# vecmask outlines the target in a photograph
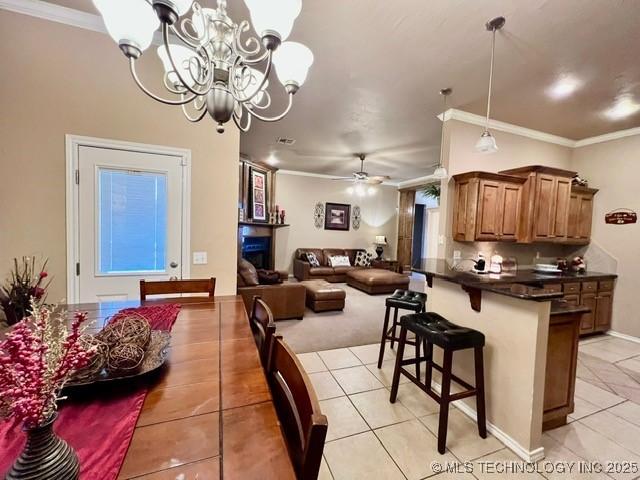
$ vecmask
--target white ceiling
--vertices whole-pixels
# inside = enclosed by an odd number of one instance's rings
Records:
[[[359,162],[348,155],[355,152],[380,152],[364,164],[370,175],[390,175],[394,181],[430,174],[438,158],[440,123],[435,116],[442,111],[441,87],[453,87],[449,107],[483,115],[485,107],[491,34],[484,29],[484,21],[502,14],[507,20],[505,28],[498,34],[492,118],[573,139],[580,139],[640,125],[640,113],[615,122],[602,115],[619,94],[630,93],[640,102],[640,0],[427,0],[303,0],[303,10],[289,39],[308,44],[316,57],[306,83],[296,96],[293,109],[285,119],[272,125],[255,121],[250,132],[242,136],[241,152],[263,162],[273,153],[279,168],[345,176],[359,167]],[[575,94],[563,100],[552,100],[546,90],[562,75],[573,75],[583,83]],[[237,20],[249,17],[242,0],[228,0],[231,17]],[[95,12],[89,0],[56,0],[60,4]],[[275,144],[278,136],[294,138],[297,144],[288,147]],[[274,76],[271,89],[280,85]]]

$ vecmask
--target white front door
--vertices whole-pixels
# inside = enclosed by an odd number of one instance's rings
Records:
[[[77,212],[77,288],[78,302],[117,301],[139,299],[139,280],[166,280],[173,277],[182,279],[183,269],[182,220],[183,204],[182,157],[177,156],[84,145],[78,145],[77,166],[79,174]]]

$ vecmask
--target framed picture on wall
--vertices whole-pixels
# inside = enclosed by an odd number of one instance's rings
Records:
[[[350,226],[350,205],[346,204],[331,203],[327,202],[325,208],[325,230],[331,230],[348,231]]]
[[[266,172],[255,168],[251,166],[250,173],[250,183],[249,188],[250,196],[249,200],[250,204],[249,206],[252,218],[253,221],[262,222],[267,222],[267,207],[266,203],[267,195],[267,191]]]

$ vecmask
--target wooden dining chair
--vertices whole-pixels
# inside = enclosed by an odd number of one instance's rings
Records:
[[[258,349],[263,368],[267,369],[271,351],[273,338],[275,336],[276,328],[272,312],[266,303],[258,296],[254,296],[252,304],[251,314],[249,321],[256,345]]]
[[[214,277],[207,279],[194,279],[180,280],[158,281],[150,281],[140,280],[140,300],[145,302],[147,295],[159,295],[189,293],[207,293],[210,298],[214,297],[216,281]]]
[[[328,425],[327,417],[321,413],[316,394],[308,377],[297,358],[290,348],[283,340],[281,336],[274,336],[269,364],[268,377],[272,395],[296,475],[299,480],[314,480],[318,477]]]

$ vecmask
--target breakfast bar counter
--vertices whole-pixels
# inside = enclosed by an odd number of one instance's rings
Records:
[[[513,275],[480,274],[456,271],[443,260],[426,260],[414,271],[426,275],[428,287],[427,311],[436,312],[455,324],[481,331],[485,337],[485,382],[488,429],[522,458],[528,461],[535,461],[543,457],[542,430],[565,424],[567,415],[573,411],[573,395],[581,319],[590,309],[582,305],[575,305],[562,300],[563,290],[557,284],[565,282],[606,281],[614,279],[615,275],[596,273],[559,275],[539,274],[531,270],[522,270]],[[473,357],[461,351],[454,363],[454,373],[472,384],[474,377]],[[456,403],[462,411],[473,417],[475,413],[474,401],[463,400]]]

